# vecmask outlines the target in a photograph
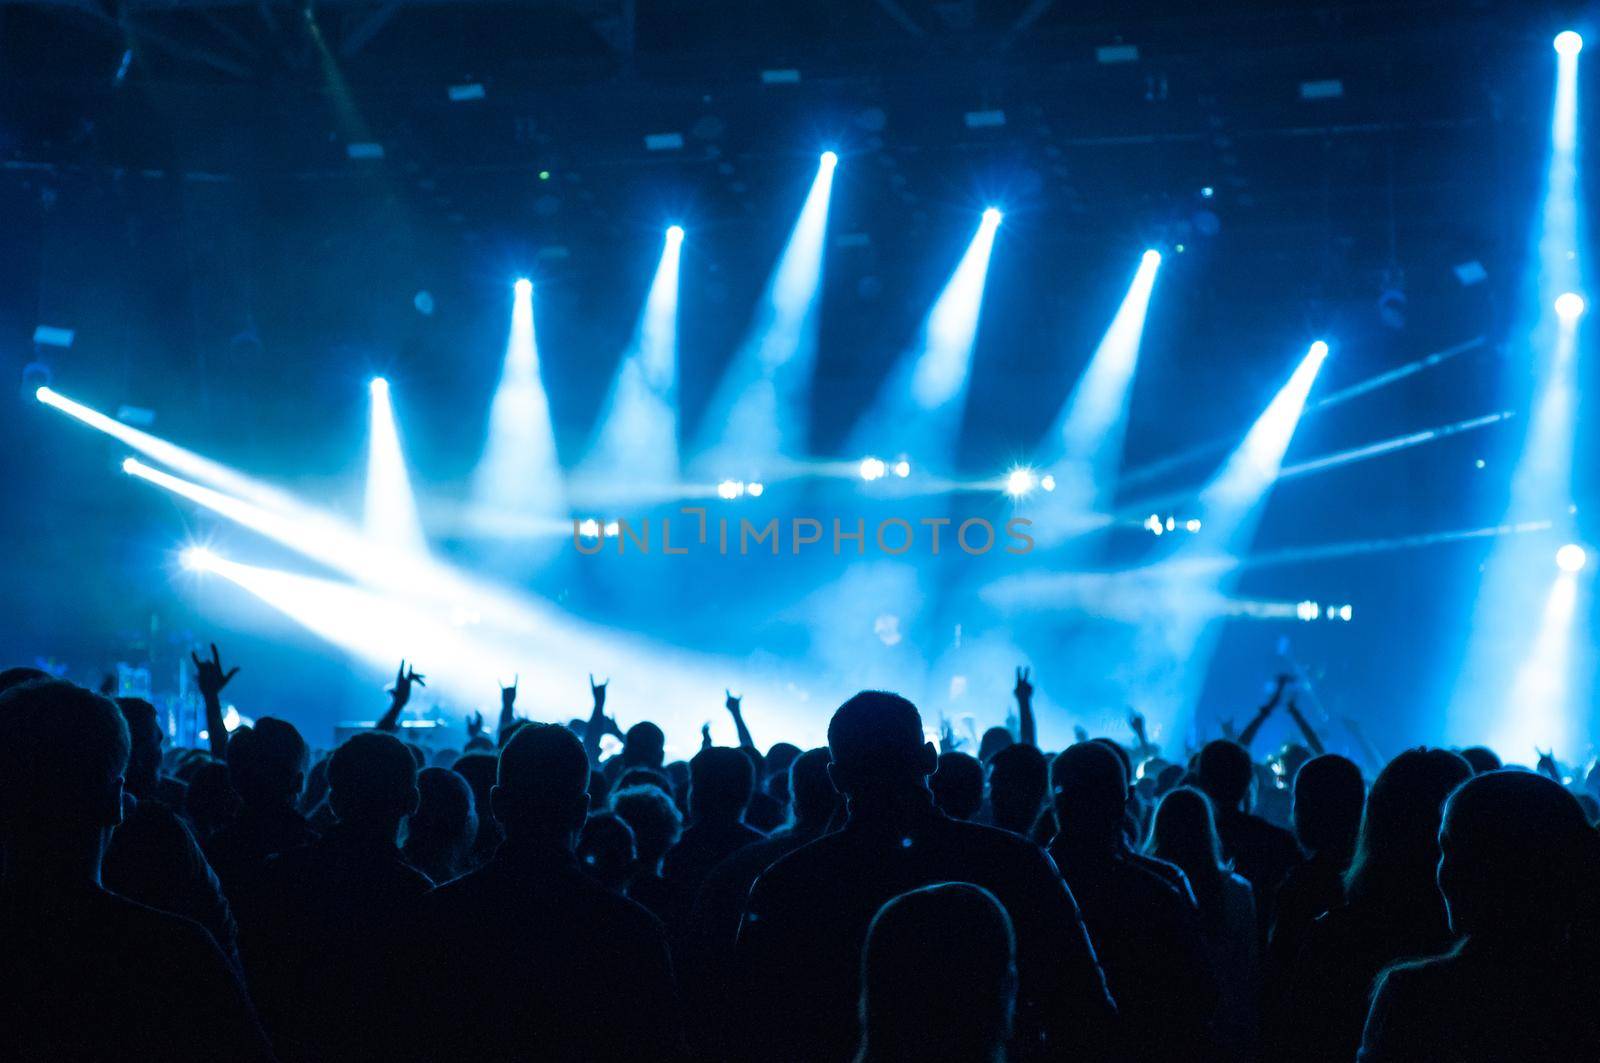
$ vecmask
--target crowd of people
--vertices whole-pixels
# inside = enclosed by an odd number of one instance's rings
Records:
[[[1284,679],[1245,730],[1169,756],[1132,717],[1132,740],[1086,736],[1054,754],[1039,749],[1029,672],[1017,670],[1015,727],[931,744],[918,708],[894,693],[861,691],[832,713],[825,748],[757,747],[738,696],[725,701],[740,742],[668,763],[664,733],[649,721],[621,729],[594,679],[591,714],[561,725],[518,719],[515,687],[504,690],[497,727],[474,715],[461,748],[423,750],[398,725],[422,676],[402,662],[382,720],[327,752],[312,751],[293,722],[269,714],[227,732],[221,694],[234,675],[216,650],[193,659],[208,721],[207,749],[167,749],[156,710],[20,667],[0,673],[0,1059],[27,1061],[857,1061],[1427,1061],[1600,1060],[1600,772],[1505,766],[1487,748],[1405,750],[1368,776],[1354,759],[1326,751]],[[1306,739],[1259,758],[1250,751],[1265,720],[1282,710]]]

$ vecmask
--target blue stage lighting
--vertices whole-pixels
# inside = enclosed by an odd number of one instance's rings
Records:
[[[387,393],[389,384],[386,379],[382,377],[373,377],[369,383],[369,387],[374,395]]]
[[[364,530],[376,542],[396,551],[416,553],[425,550],[425,541],[402,450],[388,382],[381,376],[370,381],[369,431],[365,489]]]
[[[993,207],[989,207],[983,211],[982,218],[983,223],[991,227],[999,225],[1003,219],[1003,212],[997,208]]]
[[[859,466],[859,473],[862,479],[869,482],[883,478],[887,470],[885,462],[875,457],[869,457],[862,460]]]
[[[1557,34],[1553,41],[1553,45],[1557,53],[1566,57],[1576,56],[1583,48],[1583,39],[1580,34],[1572,30],[1566,30]]]
[[[186,570],[196,572],[210,571],[214,569],[219,559],[211,550],[203,546],[191,546],[182,550],[179,555],[180,565]]]
[[[1583,547],[1573,542],[1560,547],[1556,553],[1555,558],[1558,568],[1564,572],[1573,573],[1579,572],[1585,567],[1587,560],[1587,554]]]
[[[514,294],[519,297],[531,296],[533,286],[532,281],[526,278],[518,278],[514,283]]]
[[[683,228],[678,225],[672,225],[667,228],[666,233],[667,239],[674,242],[680,242],[684,237],[685,233]]]
[[[1585,312],[1586,302],[1582,296],[1575,292],[1565,292],[1554,300],[1553,307],[1558,317],[1564,322],[1574,322]]]
[[[1020,498],[1030,494],[1037,484],[1037,479],[1033,470],[1025,467],[1016,467],[1009,471],[1005,479],[1005,492],[1014,498]]]
[[[820,157],[820,162],[823,167],[831,169],[837,165],[838,157],[834,151],[829,150],[822,153]]]

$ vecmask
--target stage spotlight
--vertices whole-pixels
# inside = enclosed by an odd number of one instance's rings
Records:
[[[1056,480],[1054,476],[1047,473],[1040,477],[1039,485],[1045,492],[1053,492],[1056,488]]]
[[[837,165],[838,157],[834,151],[829,150],[822,153],[819,160],[822,166],[831,169]]]
[[[1586,303],[1583,297],[1575,292],[1565,292],[1556,298],[1553,305],[1557,316],[1564,322],[1570,323],[1577,320],[1585,311]]]
[[[1587,554],[1583,547],[1574,543],[1569,543],[1559,548],[1555,556],[1556,563],[1562,572],[1575,573],[1580,571],[1585,567],[1587,560]]]
[[[764,492],[764,484],[760,482],[751,482],[746,485],[746,493],[753,497],[760,497]]]
[[[364,530],[374,541],[397,551],[419,553],[427,549],[402,450],[388,383],[384,377],[375,377],[370,382],[369,432],[364,503]]]
[[[673,242],[681,242],[685,234],[684,229],[678,225],[670,225],[666,231],[667,239]]]
[[[893,465],[892,470],[896,477],[903,479],[909,477],[911,470],[911,466],[909,461],[905,459],[901,459]]]
[[[875,457],[869,457],[862,460],[859,466],[859,473],[862,479],[870,482],[882,478],[886,472],[886,465],[882,460]]]
[[[983,211],[982,220],[985,225],[992,227],[998,226],[1003,219],[1003,214],[998,208],[990,207]]]
[[[1147,249],[1143,254],[1141,258],[1141,263],[1146,266],[1152,267],[1157,266],[1162,262],[1162,255],[1158,250],[1152,249]]]
[[[218,560],[217,555],[204,546],[190,546],[181,551],[179,557],[181,566],[186,570],[194,572],[200,572],[213,570]]]
[[[1031,492],[1037,484],[1037,480],[1033,470],[1025,467],[1017,467],[1008,472],[1005,481],[1005,492],[1014,498],[1022,498]]]
[[[518,298],[531,296],[533,287],[531,280],[526,278],[518,278],[514,283],[514,293]]]
[[[1566,30],[1556,35],[1553,41],[1553,45],[1557,53],[1566,57],[1576,56],[1581,50],[1583,46],[1583,40],[1580,34],[1571,30]]]
[[[599,522],[592,518],[581,520],[577,529],[579,535],[584,538],[593,539],[599,538],[601,529]]]
[[[746,486],[741,482],[733,480],[724,480],[717,485],[717,494],[721,499],[730,500],[740,497],[744,492]]]
[[[1347,603],[1339,607],[1338,612],[1338,616],[1341,621],[1350,622],[1353,618],[1353,607]]]

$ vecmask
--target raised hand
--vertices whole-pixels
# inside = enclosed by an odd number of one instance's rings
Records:
[[[1543,774],[1559,783],[1561,779],[1559,767],[1553,755],[1553,749],[1549,751],[1541,751],[1534,747],[1538,757],[1536,768],[1538,773]]]
[[[1016,670],[1016,677],[1013,692],[1015,697],[1019,702],[1032,700],[1034,689],[1030,681],[1031,668],[1019,666]]]
[[[593,703],[593,713],[597,716],[603,713],[606,700],[607,689],[609,684],[609,677],[596,685],[592,672],[589,676]]]
[[[955,733],[954,727],[949,719],[941,717],[941,728],[940,749],[941,753],[959,751],[962,743]]]
[[[725,690],[726,699],[725,702],[725,708],[733,715],[738,716],[741,710],[742,696],[732,694],[730,690]]]
[[[237,666],[224,672],[217,645],[210,644],[211,658],[206,661],[191,651],[191,658],[195,664],[197,685],[203,697],[208,700],[219,698],[221,691],[241,669]]]
[[[711,735],[711,726],[708,721],[702,725],[701,731],[702,741],[702,749],[707,749],[712,747],[713,743]]]
[[[482,711],[477,711],[466,718],[466,726],[469,743],[483,735],[484,719]]]
[[[511,717],[517,695],[520,676],[514,676],[512,684],[507,686],[502,685],[500,689],[502,718]]]
[[[1086,728],[1080,724],[1073,727],[1075,741],[1080,743],[1089,741],[1089,734]]]
[[[393,706],[404,707],[409,701],[412,691],[412,685],[425,686],[425,676],[415,671],[414,667],[408,668],[406,661],[402,659],[398,668],[394,686],[389,689]]]
[[[1134,735],[1142,741],[1146,740],[1146,720],[1143,714],[1136,709],[1130,709],[1128,723]]]

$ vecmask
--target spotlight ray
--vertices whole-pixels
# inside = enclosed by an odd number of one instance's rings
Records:
[[[420,553],[427,549],[402,450],[387,381],[380,377],[371,381],[368,452],[365,489],[364,522],[366,534],[374,541],[391,550]]]
[[[783,455],[808,453],[807,410],[816,351],[817,307],[823,273],[825,240],[837,156],[831,151],[822,155],[815,178],[760,303],[749,331],[726,371],[707,410],[693,464],[697,470],[714,478],[730,475],[767,480],[775,477]]]

